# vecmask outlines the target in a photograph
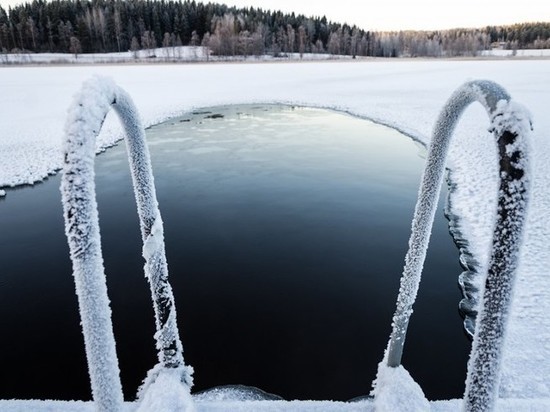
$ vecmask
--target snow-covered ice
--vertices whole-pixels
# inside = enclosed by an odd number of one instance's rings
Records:
[[[183,386],[181,380],[182,374],[181,370],[175,369],[162,369],[152,384],[147,389],[144,393],[139,402],[138,412],[148,412],[152,411],[165,412],[177,411],[180,412],[196,412],[188,385]]]
[[[309,401],[291,401],[227,400],[218,401],[212,400],[201,400],[195,399],[196,412],[320,412],[375,412],[376,410],[371,400],[356,402]],[[5,412],[96,412],[93,402],[71,401],[44,401],[32,400],[28,401],[22,400],[0,400],[0,411]],[[500,399],[497,403],[497,412],[516,412],[520,411],[533,412],[547,412],[550,408],[550,399]],[[429,402],[430,412],[457,412],[462,411],[462,400],[433,401]],[[126,402],[121,412],[134,412],[138,406],[135,402]],[[415,409],[405,409],[410,412]]]
[[[550,49],[520,49],[516,50],[510,49],[509,50],[503,49],[493,49],[491,50],[487,50],[481,51],[481,55],[487,57],[509,57],[507,58],[516,57],[528,57],[532,58],[541,57],[550,57]]]
[[[496,61],[434,61],[381,61],[269,64],[219,64],[74,67],[2,67],[0,73],[0,188],[5,189],[15,185],[37,182],[59,169],[62,163],[61,140],[67,109],[74,93],[81,87],[82,82],[94,74],[110,76],[132,96],[146,126],[193,109],[217,105],[245,103],[284,103],[338,109],[391,126],[423,142],[427,142],[441,107],[455,89],[466,81],[476,79],[489,79],[501,84],[515,100],[530,109],[533,123],[531,200],[503,357],[500,396],[510,400],[498,402],[498,410],[548,410],[550,395],[550,278],[546,275],[550,262],[550,193],[548,181],[550,172],[550,118],[547,113],[550,102],[550,60]],[[489,121],[481,105],[472,105],[459,123],[451,147],[450,160],[453,182],[457,185],[451,200],[454,214],[459,217],[460,229],[480,267],[487,267],[496,198],[497,171],[496,150],[489,131]],[[110,113],[98,138],[97,150],[113,144],[121,135],[121,127]],[[461,406],[455,401],[445,403],[431,402],[432,410],[456,410]],[[1,401],[0,410],[17,410],[17,401]],[[210,404],[197,403],[197,410],[221,410]],[[333,410],[356,410],[351,403]],[[266,410],[277,410],[276,402],[265,406]],[[305,404],[299,410],[332,410],[308,408]]]
[[[421,388],[414,380],[406,369],[401,365],[394,367],[387,366],[387,357],[385,356],[378,366],[377,376],[373,384],[373,389],[372,394],[374,397],[373,405],[377,412],[386,412],[407,411],[426,412],[430,411],[430,405]]]
[[[330,60],[352,60],[352,55],[336,55],[321,53],[286,53],[278,57],[270,55],[226,56],[209,55],[205,46],[177,46],[171,47],[148,49],[134,51],[106,53],[81,53],[76,55],[69,53],[0,53],[0,64],[20,64],[24,65],[35,64],[102,64],[125,63],[141,63],[151,64],[173,62],[213,62],[244,61],[251,62],[297,60],[317,61]],[[356,56],[360,59],[365,57]],[[539,53],[535,56],[543,55]]]

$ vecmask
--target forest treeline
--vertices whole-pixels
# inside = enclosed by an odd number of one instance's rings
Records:
[[[185,45],[208,46],[215,55],[257,55],[270,54],[277,56],[287,53],[326,53],[342,55],[388,57],[411,56],[473,56],[496,45],[505,49],[550,48],[550,23],[529,23],[506,26],[489,26],[484,28],[431,31],[376,32],[353,26],[331,22],[325,17],[311,17],[253,8],[237,8],[215,3],[206,4],[194,1],[134,0],[34,0],[6,10],[0,7],[0,49],[3,53],[38,52],[104,53]]]

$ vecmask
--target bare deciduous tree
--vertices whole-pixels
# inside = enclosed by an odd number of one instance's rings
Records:
[[[73,36],[71,36],[70,39],[70,51],[75,57],[76,60],[81,52],[81,45],[80,41],[77,37]]]

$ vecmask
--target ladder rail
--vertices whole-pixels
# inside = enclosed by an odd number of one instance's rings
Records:
[[[497,391],[500,358],[513,287],[513,281],[517,270],[523,226],[526,217],[528,190],[528,136],[531,126],[528,113],[520,106],[513,103],[507,91],[494,82],[481,80],[464,83],[448,100],[442,110],[435,125],[417,201],[396,308],[393,318],[391,334],[385,361],[390,368],[400,366],[408,325],[419,286],[445,170],[445,164],[452,135],[461,115],[470,104],[478,102],[484,106],[491,121],[492,131],[499,154],[499,185],[497,219],[493,234],[493,247],[472,349],[468,370],[468,380],[465,396],[468,411],[491,409],[494,402]]]
[[[61,189],[65,223],[65,231],[68,241],[78,299],[93,397],[98,408],[103,411],[116,411],[122,408],[123,398],[118,365],[103,263],[94,179],[95,143],[105,119],[111,108],[115,110],[124,128],[127,148],[143,243],[144,270],[150,286],[155,315],[156,329],[155,337],[158,354],[159,366],[153,369],[157,375],[161,369],[180,369],[182,383],[190,388],[192,384],[192,369],[184,365],[183,350],[178,331],[173,293],[169,282],[165,252],[162,222],[157,200],[149,153],[145,139],[145,132],[138,112],[130,96],[122,89],[108,79],[95,77],[84,83],[81,90],[75,97],[69,113],[65,129],[65,140],[63,145],[64,161]]]

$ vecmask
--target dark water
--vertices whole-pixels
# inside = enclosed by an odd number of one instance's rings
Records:
[[[252,385],[288,399],[326,399],[345,400],[368,393],[389,334],[423,161],[423,149],[395,131],[344,115],[313,109],[244,106],[191,115],[151,128],[148,133],[161,212],[164,220],[168,262],[178,310],[178,319],[187,362],[195,368],[195,391],[219,385],[235,384]],[[39,185],[11,190],[0,202],[0,398],[91,399],[76,299],[63,226],[59,190],[59,175]],[[99,156],[96,164],[99,208],[105,264],[125,397],[132,400],[141,381],[155,362],[153,316],[147,284],[143,276],[139,228],[123,143]],[[459,272],[458,256],[440,207],[436,220],[424,275],[405,347],[404,364],[431,400],[462,397],[469,346],[456,307],[461,297],[456,282]]]

